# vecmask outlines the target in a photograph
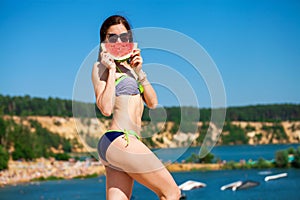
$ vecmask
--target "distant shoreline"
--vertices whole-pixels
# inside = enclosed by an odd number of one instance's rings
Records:
[[[0,186],[3,187],[7,185],[15,185],[19,184],[39,181],[58,180],[64,180],[80,178],[82,179],[86,178],[90,178],[100,176],[105,174],[105,167],[98,161],[77,161],[73,162],[67,161],[59,161],[48,159],[41,158],[36,161],[9,161],[9,169],[0,171]],[[222,164],[183,163],[165,163],[166,168],[171,172],[197,171],[200,170],[222,170]]]
[[[222,170],[223,164],[215,163],[173,163],[171,164],[166,164],[166,168],[171,172],[176,172],[193,171],[198,171],[202,170],[205,171],[210,170],[208,171],[217,170]]]
[[[100,175],[104,174],[105,170],[104,166],[100,162],[88,160],[84,161],[58,161],[51,159],[47,159],[41,158],[34,161],[9,161],[9,169],[0,171],[0,186],[11,185],[36,181],[52,180],[63,179],[86,178],[91,177],[96,175]]]
[[[66,161],[58,161],[52,158],[50,159],[40,158],[33,161],[19,161],[9,160],[9,169],[0,171],[0,186],[2,187],[8,185],[16,185],[21,183],[25,183],[38,181],[59,180],[64,180],[80,178],[81,179],[100,176],[105,174],[105,167],[100,163],[102,162],[92,159],[87,159],[84,161],[77,161],[73,159]],[[170,172],[179,172],[202,171],[232,170],[237,169],[264,169],[277,168],[272,161],[261,159],[257,161],[249,160],[250,161],[241,160],[238,162],[225,160],[217,163],[184,163],[186,162],[178,163],[164,162],[164,164]]]
[[[74,162],[66,161],[57,161],[49,159],[45,159],[41,158],[36,161],[9,161],[9,169],[0,171],[0,186],[11,185],[15,185],[23,183],[33,182],[37,181],[58,180],[63,180],[81,178],[88,178],[100,176],[105,174],[105,167],[98,161],[72,161]],[[219,164],[209,164],[187,163],[165,163],[166,168],[171,172],[177,172],[199,170],[219,170],[223,167]]]

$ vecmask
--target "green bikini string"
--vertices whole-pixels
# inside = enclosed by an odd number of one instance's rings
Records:
[[[129,135],[133,135],[134,136],[139,140],[140,140],[140,137],[135,131],[131,130],[126,130],[122,131],[124,132],[124,137],[127,143],[126,147],[127,146],[129,145]]]
[[[123,129],[125,130],[109,130],[106,132],[123,132],[124,134],[124,139],[126,140],[127,144],[126,146],[130,145],[129,144],[129,135],[133,135],[134,136],[139,140],[141,140],[140,136],[134,131],[133,130],[129,130]]]
[[[123,73],[117,65],[116,67],[119,73]]]

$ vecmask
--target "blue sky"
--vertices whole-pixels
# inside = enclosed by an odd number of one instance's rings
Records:
[[[160,27],[177,31],[191,38],[200,44],[212,58],[218,69],[223,81],[226,93],[227,105],[232,106],[277,103],[300,103],[300,5],[299,1],[236,0],[220,1],[207,0],[181,1],[161,1],[155,0],[147,1],[130,1],[120,0],[116,1],[52,0],[29,0],[25,1],[7,0],[0,0],[0,94],[13,96],[27,94],[33,97],[57,97],[65,99],[72,99],[73,88],[75,79],[82,62],[87,56],[99,43],[99,29],[103,20],[111,14],[120,14],[126,16],[134,28],[151,27]],[[144,63],[162,62],[184,74],[189,79],[193,79],[193,72],[184,67],[184,62],[176,60],[168,55],[155,60],[152,54],[144,50]],[[200,107],[210,107],[210,98],[201,77],[191,82],[199,101]],[[170,97],[169,93],[158,88],[160,104],[167,106],[176,105],[176,100]]]

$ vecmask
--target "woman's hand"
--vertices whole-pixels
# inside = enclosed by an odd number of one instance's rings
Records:
[[[103,64],[108,70],[112,69],[116,69],[116,65],[114,61],[108,53],[104,51],[103,50],[100,54],[101,58],[101,64]]]
[[[143,60],[140,53],[141,52],[140,49],[136,49],[132,51],[134,52],[133,53],[131,57],[130,65],[134,70],[137,74],[141,71],[143,62]]]

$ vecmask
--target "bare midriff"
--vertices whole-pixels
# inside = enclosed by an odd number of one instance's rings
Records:
[[[140,134],[141,126],[141,119],[143,111],[144,106],[143,105],[143,101],[140,94],[136,95],[121,95],[116,97],[115,100],[115,104],[113,112],[113,116],[112,123],[110,129],[113,130],[130,130],[134,131],[138,134]]]

